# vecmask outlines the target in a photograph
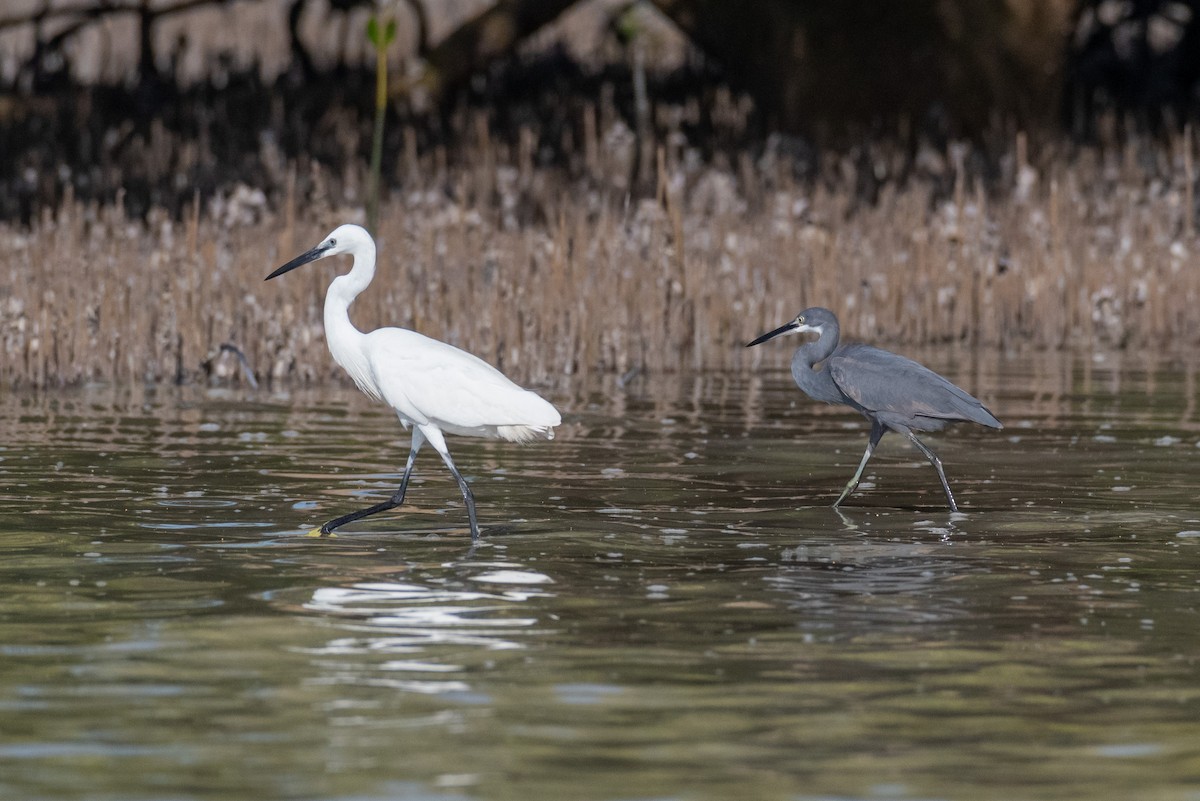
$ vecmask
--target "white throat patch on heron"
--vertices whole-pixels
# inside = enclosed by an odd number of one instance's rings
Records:
[[[801,333],[812,332],[817,333],[819,337],[823,330],[823,326],[819,325],[810,325],[802,322],[795,330],[796,333]]]

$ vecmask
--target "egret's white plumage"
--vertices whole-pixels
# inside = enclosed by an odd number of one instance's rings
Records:
[[[400,488],[389,501],[337,518],[321,527],[324,534],[343,524],[402,504],[416,454],[426,440],[436,449],[458,481],[468,508],[473,538],[478,536],[473,495],[451,460],[442,432],[523,442],[539,437],[553,438],[553,428],[562,422],[558,410],[537,394],[518,386],[490,364],[458,348],[410,330],[390,327],[363,333],[350,322],[348,311],[350,304],[370,283],[375,273],[376,247],[367,231],[356,225],[341,225],[314,248],[269,274],[268,280],[310,262],[330,256],[349,253],[353,258],[351,271],[332,280],[323,306],[326,341],[336,362],[345,369],[363,392],[392,406],[405,428],[413,428],[413,443]]]

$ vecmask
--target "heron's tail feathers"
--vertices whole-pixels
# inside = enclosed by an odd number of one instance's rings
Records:
[[[997,417],[977,399],[964,392],[961,397],[956,399],[956,415],[960,420],[972,422],[980,425],[996,429],[1002,429],[1003,425]]]
[[[975,423],[996,429],[1002,429],[1003,425],[993,413],[981,404],[978,408],[976,416],[972,418]]]

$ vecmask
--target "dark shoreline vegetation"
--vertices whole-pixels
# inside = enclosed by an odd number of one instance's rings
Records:
[[[354,201],[370,153],[375,73],[363,67],[341,66],[307,79],[289,73],[267,82],[252,68],[181,89],[169,78],[153,78],[128,85],[93,85],[64,82],[35,97],[6,96],[0,117],[0,219],[30,225],[41,211],[57,208],[66,198],[120,205],[129,218],[142,220],[153,210],[182,220],[198,196],[203,204],[241,184],[256,188],[278,209],[288,192],[327,192]],[[428,181],[428,175],[415,175],[418,154],[432,154],[436,165],[454,168],[472,145],[492,142],[540,167],[561,169],[566,179],[603,178],[619,193],[650,197],[656,189],[655,147],[687,149],[691,157],[729,162],[775,149],[801,175],[817,170],[817,150],[799,137],[769,137],[751,99],[730,89],[715,72],[699,63],[653,76],[650,95],[639,107],[630,68],[616,63],[588,69],[558,48],[498,64],[475,86],[469,84],[450,101],[425,111],[394,103],[388,107],[383,154],[383,179],[394,188]],[[635,136],[638,145],[620,176],[589,175],[595,164],[584,143],[607,147],[597,130],[620,141]],[[946,134],[931,127],[929,131],[944,143]]]
[[[1185,354],[1200,344],[1200,278],[1195,267],[1193,132],[1150,134],[1110,117],[1089,144],[998,124],[974,142],[956,139],[935,116],[887,131],[859,131],[820,148],[801,138],[769,134],[751,102],[700,68],[656,76],[650,110],[638,109],[629,72],[617,66],[590,73],[553,51],[503,67],[440,114],[389,116],[379,231],[380,276],[351,312],[359,326],[404,325],[468,348],[526,382],[549,383],[590,371],[721,369],[785,363],[791,349],[745,354],[744,340],[815,302],[838,310],[848,335],[893,344],[955,343],[985,348],[1161,348]],[[223,343],[241,348],[260,382],[336,379],[321,333],[321,304],[331,268],[263,285],[264,275],[344,221],[361,221],[370,133],[370,76],[347,67],[314,86],[235,75],[217,89],[71,87],[9,109],[0,138],[6,157],[0,178],[0,384],[12,387],[108,382],[245,381]]]

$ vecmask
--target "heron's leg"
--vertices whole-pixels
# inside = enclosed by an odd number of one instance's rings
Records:
[[[836,509],[858,486],[865,467],[886,430],[885,426],[877,420],[873,420],[867,447],[858,468],[833,505]]]
[[[958,512],[958,508],[952,494],[946,478],[940,458],[930,449],[919,440],[911,430],[905,432],[907,436],[913,443],[924,455],[933,466],[937,473],[945,493],[949,506],[951,512]]]
[[[420,430],[414,427],[412,435],[412,445],[400,486],[393,496],[388,500],[334,519],[324,524],[319,530],[321,535],[328,535],[335,529],[353,521],[400,506],[403,502],[412,472],[417,454],[426,439]]]

